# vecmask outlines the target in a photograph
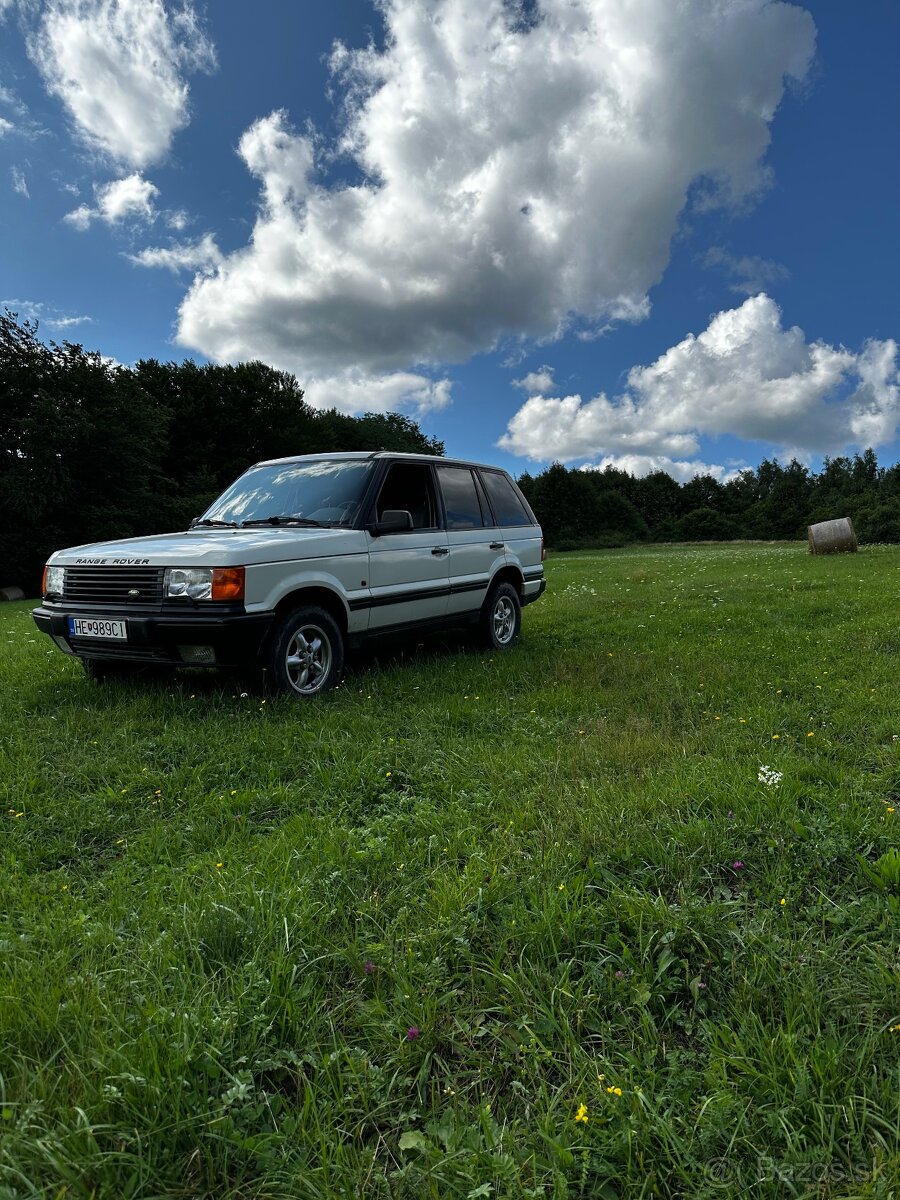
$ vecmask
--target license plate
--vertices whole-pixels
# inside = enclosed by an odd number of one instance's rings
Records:
[[[69,636],[77,638],[89,638],[127,640],[126,622],[124,620],[92,619],[69,617]]]

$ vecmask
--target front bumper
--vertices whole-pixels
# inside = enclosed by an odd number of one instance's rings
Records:
[[[110,606],[101,612],[62,605],[42,605],[31,612],[39,630],[54,639],[61,648],[65,645],[71,653],[87,658],[180,665],[245,665],[255,662],[274,618],[273,613],[249,614],[237,610],[209,612],[135,614],[133,610]],[[70,637],[69,616],[101,618],[126,621],[127,640],[111,640]],[[215,658],[207,663],[185,656],[184,648],[210,647]]]

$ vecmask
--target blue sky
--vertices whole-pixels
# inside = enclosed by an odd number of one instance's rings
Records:
[[[447,452],[534,471],[550,461],[668,470],[681,479],[708,468],[721,477],[772,454],[809,461],[874,445],[884,465],[900,457],[897,197],[900,192],[900,9],[889,0],[787,4],[753,0],[534,0],[387,0],[381,5],[345,0],[327,6],[274,0],[208,5],[142,0],[0,0],[0,301],[40,319],[45,336],[79,341],[126,364],[142,357],[231,361],[255,357],[296,373],[311,402],[352,411],[401,409],[446,442]]]

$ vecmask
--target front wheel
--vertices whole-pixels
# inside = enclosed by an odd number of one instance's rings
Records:
[[[304,606],[293,610],[281,618],[265,653],[263,663],[270,689],[275,692],[305,698],[313,698],[333,688],[339,681],[343,671],[345,653],[343,636],[337,624],[328,612],[318,607]]]
[[[505,650],[515,645],[519,638],[521,626],[521,605],[518,593],[510,583],[503,582],[496,584],[489,594],[482,611],[479,627],[481,639],[489,648],[496,650]]]

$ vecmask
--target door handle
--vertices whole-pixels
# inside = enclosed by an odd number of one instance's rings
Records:
[[[434,547],[431,552],[433,556],[444,556],[449,554],[449,549],[445,547]]]
[[[488,545],[493,550],[499,550],[504,549],[504,542],[493,542]]]

